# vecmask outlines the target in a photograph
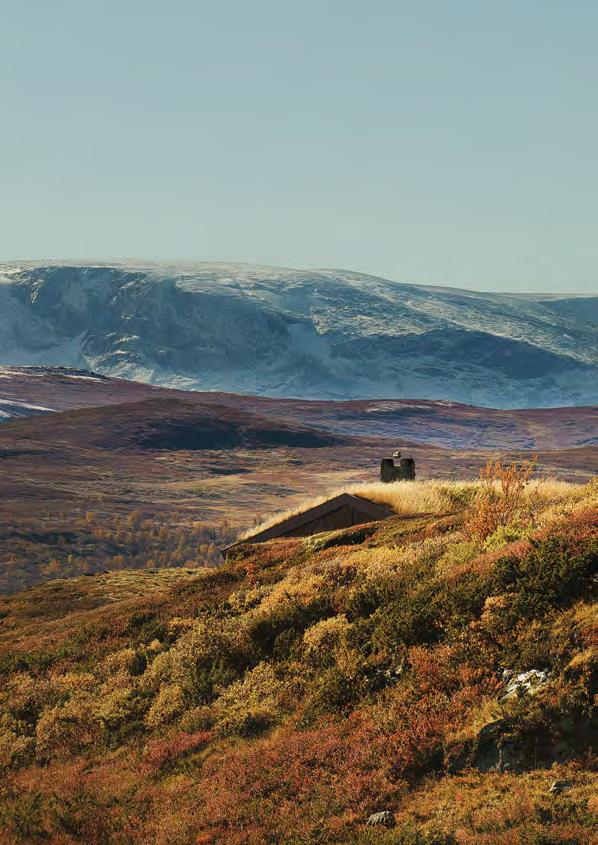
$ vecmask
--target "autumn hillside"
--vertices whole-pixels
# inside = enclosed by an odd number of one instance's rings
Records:
[[[530,495],[525,480],[497,484],[494,475],[476,484],[436,483],[440,505],[432,515],[413,512],[348,530],[245,547],[219,569],[126,570],[46,583],[0,600],[0,845],[105,845],[319,845],[584,845],[598,841],[598,777],[595,772],[596,723],[592,707],[596,689],[596,581],[598,554],[598,486],[545,485],[543,495]]]

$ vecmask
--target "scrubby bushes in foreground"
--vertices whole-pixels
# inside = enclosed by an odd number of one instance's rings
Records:
[[[358,543],[336,537],[332,546],[292,540],[247,550],[220,571],[207,571],[167,585],[160,596],[111,599],[94,611],[66,613],[49,625],[11,622],[10,601],[3,622],[9,631],[0,654],[0,844],[11,843],[228,844],[383,843],[390,845],[560,845],[591,842],[598,834],[592,754],[596,678],[594,594],[598,548],[596,488],[590,485],[552,502],[546,496],[525,503],[530,515],[474,537],[469,529],[476,498],[469,496],[451,516],[382,523]],[[368,815],[383,808],[395,812],[395,829],[365,828]],[[522,684],[506,695],[506,678],[528,677],[540,679],[531,692]],[[548,792],[557,777],[570,783],[561,795]]]

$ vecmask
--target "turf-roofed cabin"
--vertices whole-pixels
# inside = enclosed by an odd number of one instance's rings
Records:
[[[243,545],[263,542],[271,539],[291,537],[306,537],[322,532],[337,530],[375,521],[383,520],[396,515],[395,511],[388,507],[349,493],[342,493],[322,503],[283,519],[279,522],[248,536],[221,550],[224,556]]]

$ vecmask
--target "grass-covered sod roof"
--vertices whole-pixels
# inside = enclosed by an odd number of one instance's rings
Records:
[[[390,483],[363,483],[335,488],[325,495],[307,499],[298,506],[276,513],[241,534],[237,540],[247,540],[271,527],[299,514],[314,508],[343,493],[348,493],[389,508],[400,516],[412,516],[420,514],[441,515],[461,510],[472,501],[480,485],[477,480],[452,481],[438,480],[418,480]],[[578,499],[584,495],[582,486],[554,479],[531,480],[524,492],[524,501],[532,503],[552,502]]]

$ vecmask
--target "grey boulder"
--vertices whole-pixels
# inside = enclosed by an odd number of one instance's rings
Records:
[[[376,826],[382,826],[387,828],[391,828],[395,827],[396,822],[394,814],[390,811],[386,810],[372,814],[368,819],[366,825],[371,827]]]

